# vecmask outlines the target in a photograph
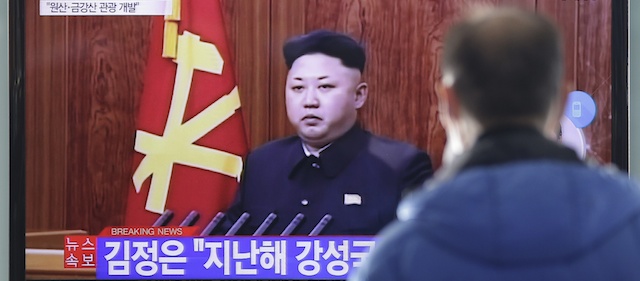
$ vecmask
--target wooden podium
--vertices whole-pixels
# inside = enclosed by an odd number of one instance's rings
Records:
[[[82,230],[67,230],[63,231],[27,232],[25,236],[26,241],[25,256],[25,274],[27,280],[53,280],[57,279],[64,280],[71,280],[75,279],[88,280],[96,279],[96,273],[95,269],[80,268],[74,269],[64,268],[64,236],[69,235],[87,235],[87,232]]]

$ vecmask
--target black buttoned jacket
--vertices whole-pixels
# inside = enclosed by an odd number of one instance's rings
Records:
[[[356,125],[319,154],[319,158],[305,156],[300,137],[294,136],[267,143],[249,154],[246,161],[239,191],[233,204],[226,214],[226,221],[220,231],[224,232],[244,212],[250,213],[250,217],[237,234],[252,234],[270,213],[275,213],[277,218],[264,235],[279,235],[297,214],[304,214],[304,219],[291,235],[308,235],[325,214],[329,214],[333,217],[321,233],[325,235],[374,235],[395,218],[396,209],[403,191],[421,184],[433,174],[430,157],[412,145],[376,136]]]

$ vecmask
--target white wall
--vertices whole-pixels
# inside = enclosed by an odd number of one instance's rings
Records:
[[[630,115],[629,124],[629,156],[630,160],[629,171],[630,175],[634,178],[640,180],[640,78],[639,80],[640,70],[640,1],[629,1],[629,16],[630,22],[629,31],[630,35],[629,42],[629,56],[630,60],[629,75],[629,111]]]
[[[9,75],[8,70],[9,66],[8,57],[8,36],[8,0],[0,0],[0,280],[9,280]]]

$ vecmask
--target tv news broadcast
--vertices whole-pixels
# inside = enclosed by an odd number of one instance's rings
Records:
[[[613,93],[617,79],[611,79],[613,25],[612,0],[583,1],[505,0],[449,1],[254,0],[32,0],[21,5],[24,69],[24,104],[18,109],[22,144],[11,149],[23,155],[10,169],[24,173],[23,182],[11,183],[12,201],[24,213],[18,214],[21,242],[12,247],[12,279],[69,280],[347,280],[376,247],[377,234],[396,218],[395,210],[410,189],[420,185],[441,167],[447,137],[439,119],[436,86],[444,36],[451,24],[475,5],[512,5],[541,13],[554,20],[563,33],[566,71],[562,89],[569,94],[557,139],[586,161],[620,164],[625,153],[613,146],[620,128],[611,122],[620,114],[614,110],[621,101]],[[329,142],[314,147],[312,136],[331,113],[304,114],[296,124],[292,107],[300,105],[301,111],[320,106],[296,99],[295,92],[309,85],[318,86],[317,100],[323,100],[322,90],[350,84],[354,96],[364,98],[339,117],[353,121]],[[351,53],[344,55],[341,50],[307,49],[313,36],[323,39],[324,33],[358,44],[367,62],[350,64]],[[396,149],[370,155],[360,151],[363,144]],[[286,45],[307,38],[296,50],[287,53]],[[413,152],[415,162],[400,158]],[[330,84],[324,84],[323,76],[333,76]],[[347,166],[353,158],[358,168]],[[406,185],[406,191],[393,185]]]

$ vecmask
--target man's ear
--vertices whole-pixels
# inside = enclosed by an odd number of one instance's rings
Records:
[[[367,83],[363,82],[356,86],[355,97],[355,105],[356,109],[358,109],[362,107],[366,101],[368,96],[368,87]]]
[[[569,89],[565,90],[566,91],[561,91],[559,95],[553,100],[550,106],[546,121],[543,130],[546,135],[553,139],[557,138],[557,133],[560,128],[560,123],[565,111],[566,105],[570,91]]]
[[[446,84],[441,81],[436,81],[436,93],[438,101],[438,109],[440,118],[455,119],[459,118],[460,112],[460,104],[458,99],[452,86]]]

